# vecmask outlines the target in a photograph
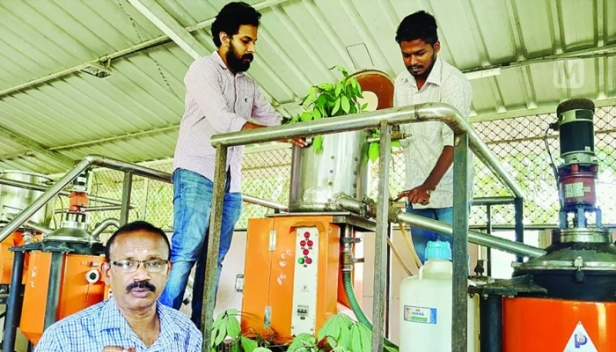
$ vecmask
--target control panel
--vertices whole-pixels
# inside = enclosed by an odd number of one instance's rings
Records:
[[[317,227],[301,227],[296,229],[296,241],[295,260],[292,321],[291,333],[294,337],[302,333],[314,334],[316,326],[316,313],[319,257],[319,233]]]

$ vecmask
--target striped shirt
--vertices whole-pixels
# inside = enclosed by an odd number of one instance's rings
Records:
[[[181,120],[178,139],[175,151],[173,169],[182,168],[198,173],[213,181],[215,164],[216,150],[211,145],[210,139],[212,135],[239,131],[251,117],[261,124],[269,126],[280,124],[282,119],[263,95],[258,85],[249,77],[243,73],[234,74],[229,71],[218,53],[214,52],[210,55],[195,60],[190,66],[184,78],[186,89],[185,112]],[[244,146],[228,147],[227,168],[231,175],[230,192],[241,192],[241,164]]]
[[[157,312],[160,322],[160,333],[154,344],[148,348],[133,331],[115,303],[114,298],[107,300],[85,309],[53,324],[46,330],[36,347],[36,352],[101,352],[106,346],[115,346],[126,349],[135,348],[137,352],[167,352],[171,351],[202,352],[202,337],[200,332],[187,316],[182,313],[157,302]]]
[[[422,89],[418,90],[415,78],[406,70],[398,75],[395,81],[394,96],[394,106],[400,106],[413,105],[431,102],[439,102],[449,104],[460,112],[464,119],[469,120],[472,93],[472,89],[469,81],[460,71],[438,57]],[[450,127],[441,121],[427,121],[403,125],[401,129],[408,137],[401,141],[405,158],[406,171],[405,190],[410,190],[424,183],[432,171],[445,146],[453,146],[454,134]],[[428,205],[413,204],[413,208],[417,209],[432,208],[444,208],[453,206],[453,167],[450,167],[432,193]],[[472,199],[474,170],[474,160],[473,153],[469,151],[468,167],[469,173],[469,199]]]

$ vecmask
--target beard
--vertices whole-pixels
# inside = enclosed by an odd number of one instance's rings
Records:
[[[430,61],[429,67],[424,71],[420,74],[419,72],[424,69],[425,66],[420,64],[416,65],[406,66],[406,67],[408,71],[413,77],[418,78],[427,78],[432,69],[434,64],[436,60],[436,54],[433,53],[433,54]]]
[[[231,44],[228,51],[227,50],[226,59],[227,63],[232,70],[236,72],[244,72],[248,70],[253,59],[254,59],[253,54],[245,54],[241,56],[238,56],[234,46]]]

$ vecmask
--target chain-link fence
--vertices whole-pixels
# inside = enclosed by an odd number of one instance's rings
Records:
[[[559,158],[559,146],[557,133],[548,129],[548,124],[556,120],[555,114],[548,114],[473,123],[474,128],[498,158],[502,164],[526,193],[524,208],[524,223],[536,225],[557,224],[559,205],[555,179],[550,164],[550,158],[545,143],[546,137],[552,157]],[[288,203],[290,177],[291,149],[286,148],[246,153],[243,162],[243,175],[242,190],[244,194],[284,204]],[[597,186],[598,204],[602,208],[604,224],[616,224],[616,182],[614,178],[616,166],[616,155],[614,151],[614,139],[616,135],[616,107],[597,108],[595,116],[595,145],[600,168]],[[132,187],[130,219],[143,219],[169,231],[173,226],[173,192],[172,185],[134,176]],[[119,200],[122,194],[123,176],[121,172],[101,168],[91,174],[91,195]],[[508,189],[476,158],[476,168],[474,197],[510,196]],[[390,179],[391,194],[395,194],[403,189],[405,170],[404,156],[398,149],[392,156]],[[492,206],[492,224],[509,225],[514,223],[514,205]],[[263,207],[245,203],[242,217],[237,225],[238,228],[246,228],[248,218],[261,217],[272,211]],[[90,225],[94,226],[105,218],[119,218],[120,210],[90,212]],[[378,181],[378,165],[372,165],[370,173],[369,196],[376,200]],[[470,224],[485,225],[485,207],[472,207]],[[171,172],[171,162],[146,165],[149,167],[167,172]],[[93,207],[107,205],[97,202],[91,202]]]

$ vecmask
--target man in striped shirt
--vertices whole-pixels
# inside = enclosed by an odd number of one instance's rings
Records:
[[[172,179],[174,188],[174,233],[172,237],[171,261],[173,265],[169,280],[160,299],[162,303],[176,309],[180,309],[190,273],[196,262],[192,300],[192,321],[200,328],[205,272],[205,256],[211,208],[216,151],[211,145],[210,140],[213,135],[253,129],[280,124],[282,119],[263,95],[258,85],[245,74],[254,58],[258,27],[261,14],[244,2],[232,2],[222,8],[212,25],[213,40],[218,50],[210,55],[196,60],[191,64],[185,76],[186,96],[184,115],[181,120],[178,141],[176,146]],[[217,287],[223,260],[230,247],[234,228],[241,215],[242,207],[241,186],[241,164],[244,146],[237,146],[228,149],[227,169],[218,268]],[[293,141],[300,146],[305,144],[301,141]],[[256,120],[259,124],[251,122],[249,118]]]
[[[433,102],[439,102],[449,104],[460,112],[463,118],[468,120],[471,105],[472,91],[470,83],[464,74],[438,56],[440,48],[437,32],[437,25],[433,16],[423,11],[419,11],[404,18],[397,29],[396,40],[400,47],[406,70],[396,77],[394,89],[394,106],[402,106]],[[428,121],[418,123],[408,124],[401,127],[406,136],[401,142],[404,152],[406,168],[405,190],[398,194],[399,198],[403,197],[407,199],[407,212],[450,224],[453,222],[453,157],[454,135],[450,127],[440,121]],[[446,241],[452,244],[452,237],[413,227],[412,232],[413,244],[421,262],[425,261],[424,252],[428,241]],[[472,198],[474,169],[473,154],[469,152],[468,165],[469,205]]]

